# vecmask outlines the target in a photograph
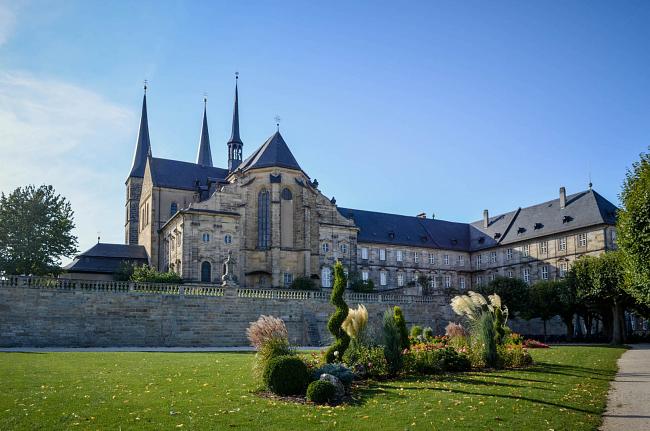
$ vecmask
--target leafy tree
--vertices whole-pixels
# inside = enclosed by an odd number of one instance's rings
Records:
[[[318,289],[315,283],[310,277],[302,276],[303,277],[298,277],[293,280],[290,286],[291,289],[300,290],[316,290]]]
[[[334,342],[329,348],[326,353],[326,362],[330,363],[341,360],[345,351],[350,343],[350,338],[347,333],[343,330],[342,325],[348,314],[349,309],[343,297],[347,282],[343,266],[340,261],[337,261],[334,268],[334,283],[330,299],[330,303],[336,307],[328,322],[328,328],[334,337]]]
[[[394,319],[399,331],[400,337],[400,347],[403,349],[407,349],[410,345],[409,339],[409,335],[404,314],[399,306],[394,306],[393,313],[394,311]]]
[[[497,277],[486,285],[478,286],[476,291],[486,296],[493,294],[497,294],[501,299],[502,303],[507,305],[509,312],[511,316],[517,316],[528,309],[529,289],[531,287],[522,280],[517,278]]]
[[[631,169],[627,171],[620,198],[624,208],[618,213],[617,221],[618,245],[624,254],[623,259],[626,280],[625,289],[640,303],[650,306],[650,154],[641,154],[640,160],[634,163]]]
[[[56,193],[53,187],[43,185],[37,188],[33,184],[23,188],[19,187],[8,195],[0,193],[0,273],[12,274],[39,275],[56,274],[61,272],[60,257],[72,257],[77,251],[77,238],[72,233],[74,226],[74,214],[67,199]]]
[[[131,276],[131,281],[157,283],[166,283],[175,284],[182,283],[182,278],[176,273],[171,271],[165,272],[158,272],[155,268],[148,265],[142,265],[133,267],[133,272]]]
[[[581,304],[577,297],[577,293],[574,285],[565,279],[556,281],[555,286],[556,291],[558,308],[557,312],[566,327],[568,340],[572,339],[574,331],[574,316],[581,309]]]
[[[523,314],[528,318],[540,318],[543,322],[544,339],[546,342],[547,334],[547,322],[553,317],[559,314],[561,308],[557,294],[558,290],[557,284],[560,282],[554,281],[541,281],[531,285],[529,293],[529,309]]]

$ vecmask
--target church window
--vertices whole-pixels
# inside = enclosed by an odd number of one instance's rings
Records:
[[[385,271],[381,271],[380,274],[380,285],[382,286],[386,286],[387,284],[387,274]]]
[[[384,249],[379,249],[379,260],[381,261],[385,261],[386,259],[386,250]]]
[[[399,263],[400,262],[403,260],[403,254],[402,250],[397,250],[396,253],[396,259]]]
[[[362,247],[361,252],[361,258],[365,260],[369,259],[368,258],[368,248],[366,247]]]
[[[281,197],[283,200],[290,200],[292,199],[292,195],[291,191],[287,188],[285,188],[282,190]]]
[[[294,274],[285,272],[283,276],[284,285],[285,287],[289,287],[292,284],[293,280],[293,275]]]
[[[270,247],[271,231],[270,208],[270,194],[268,190],[261,190],[258,195],[258,248],[262,249],[266,249]]]
[[[202,236],[202,241],[205,242],[209,242],[210,239],[210,235],[207,233],[203,233]]]
[[[345,255],[348,251],[348,247],[346,243],[341,243],[339,246],[340,252]]]
[[[232,242],[232,236],[228,234],[227,233],[224,237],[224,243],[227,244],[231,244]]]
[[[322,287],[326,288],[330,288],[331,286],[331,269],[327,267],[323,267],[321,271],[321,273]]]
[[[367,282],[369,278],[369,272],[367,270],[363,270],[362,273],[362,281]]]
[[[325,253],[329,252],[329,243],[325,242],[323,242],[322,245],[322,249],[323,253]]]
[[[398,287],[403,287],[404,285],[404,274],[402,273],[398,273],[397,276],[397,281]]]
[[[211,282],[211,265],[209,262],[205,261],[201,263],[201,282],[207,282],[205,283]]]
[[[170,217],[171,217],[176,214],[177,210],[177,204],[176,202],[172,202],[170,206]]]

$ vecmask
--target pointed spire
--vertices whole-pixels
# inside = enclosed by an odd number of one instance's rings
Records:
[[[144,177],[144,170],[147,158],[151,156],[151,149],[148,124],[147,109],[146,98],[147,82],[145,79],[144,88],[144,94],[143,98],[141,118],[134,156],[131,171],[129,177]]]
[[[234,143],[238,143],[243,144],[240,137],[239,128],[239,123],[238,100],[238,77],[239,73],[236,71],[236,83],[233,116],[231,137],[227,144]]]
[[[203,166],[213,167],[211,153],[207,120],[207,95],[204,99],[204,110],[203,117],[201,134],[196,163]]]

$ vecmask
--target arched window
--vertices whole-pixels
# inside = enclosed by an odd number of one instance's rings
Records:
[[[232,236],[230,234],[226,234],[224,237],[224,243],[227,244],[231,244],[232,242]]]
[[[209,262],[205,261],[201,263],[201,282],[203,282],[207,283],[211,282],[211,265]]]
[[[258,248],[262,249],[266,249],[270,247],[271,231],[270,208],[270,194],[268,190],[261,190],[258,195]]]
[[[328,288],[332,286],[331,279],[331,269],[327,267],[323,267],[321,271],[321,275],[322,287]]]
[[[283,200],[290,200],[292,199],[292,195],[291,191],[287,188],[285,188],[282,190],[281,197]]]
[[[170,206],[170,217],[176,214],[177,210],[177,204],[176,202],[172,202]]]

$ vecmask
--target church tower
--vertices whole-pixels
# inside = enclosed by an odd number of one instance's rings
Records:
[[[236,74],[236,81],[235,96],[233,116],[232,129],[231,137],[227,144],[228,146],[228,170],[231,172],[235,170],[242,162],[242,153],[243,143],[241,140],[239,132],[238,94],[238,74]]]
[[[196,163],[202,166],[213,167],[208,129],[207,118],[207,98],[204,98],[204,110],[203,117],[202,126],[199,145]]]
[[[138,240],[139,204],[146,162],[147,158],[151,157],[151,149],[148,125],[146,97],[147,86],[145,82],[141,119],[131,171],[126,181],[126,200],[125,243],[138,245]]]

